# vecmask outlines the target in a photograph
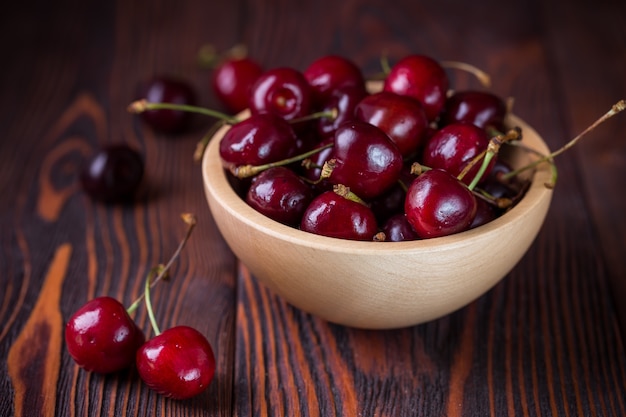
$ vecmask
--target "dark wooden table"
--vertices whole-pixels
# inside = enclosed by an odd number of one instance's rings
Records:
[[[125,111],[139,83],[156,73],[181,74],[196,86],[202,106],[219,106],[208,85],[209,71],[198,66],[197,51],[208,42],[223,50],[243,41],[253,56],[267,67],[286,65],[301,69],[318,56],[335,52],[355,60],[368,75],[378,71],[381,54],[394,60],[411,53],[426,53],[438,59],[469,62],[491,73],[494,93],[515,99],[514,111],[537,129],[553,149],[563,144],[626,95],[626,3],[622,0],[560,0],[503,2],[423,1],[81,1],[13,2],[4,5],[0,18],[0,274],[0,415],[5,416],[207,416],[212,415],[381,416],[626,416],[626,261],[626,192],[626,114],[613,118],[557,161],[561,173],[547,221],[527,255],[501,283],[466,308],[431,323],[392,331],[355,330],[327,323],[295,309],[256,283],[225,245],[206,206],[199,166],[191,161],[196,143],[211,122],[197,118],[193,129],[175,137],[154,133]],[[185,231],[178,215],[187,210],[198,215],[198,226],[173,271],[173,280],[154,290],[153,299],[162,328],[182,323],[198,328],[213,343],[217,358],[217,375],[206,393],[187,401],[167,400],[144,387],[134,370],[104,377],[80,370],[69,357],[62,337],[64,323],[77,308],[94,296],[111,295],[128,304],[139,295],[148,269],[169,258]],[[79,163],[99,145],[120,141],[139,147],[147,160],[147,185],[136,205],[107,206],[89,201],[76,182]],[[453,82],[458,89],[477,85],[473,77],[455,72]],[[145,330],[150,326],[142,309],[136,319]]]

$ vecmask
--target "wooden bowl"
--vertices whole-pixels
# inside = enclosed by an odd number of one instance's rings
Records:
[[[210,210],[223,237],[234,253],[248,268],[254,277],[293,306],[334,323],[360,328],[377,329],[405,327],[436,319],[463,307],[485,293],[509,273],[527,251],[542,226],[551,201],[552,193],[544,184],[550,180],[550,170],[546,164],[541,164],[534,173],[530,187],[522,200],[511,210],[495,220],[478,228],[451,236],[408,242],[368,242],[345,240],[315,235],[283,225],[264,216],[247,205],[231,188],[219,158],[219,142],[229,127],[225,126],[216,133],[203,156],[202,169],[205,192]],[[524,145],[545,154],[549,153],[547,146],[534,129],[512,114],[508,119],[508,125],[522,127]],[[516,148],[511,154],[509,160],[513,166],[521,166],[533,158],[528,152]]]

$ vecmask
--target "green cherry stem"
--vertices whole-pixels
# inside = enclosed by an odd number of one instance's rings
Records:
[[[144,295],[145,303],[148,315],[152,328],[154,332],[155,336],[162,334],[157,323],[152,306],[150,295],[150,290],[151,286],[148,278],[145,283],[144,290]]]
[[[260,165],[245,165],[230,167],[229,170],[234,176],[241,179],[250,177],[270,168],[279,166],[283,166],[306,159],[318,153],[323,150],[334,146],[333,142],[298,155],[278,161]]]
[[[141,99],[131,103],[127,108],[130,113],[139,114],[146,111],[153,110],[158,110],[162,109],[173,110],[196,113],[220,119],[226,121],[226,123],[234,124],[240,121],[235,117],[225,113],[197,106],[171,103],[160,103],[150,102],[145,99]]]
[[[197,221],[195,215],[188,213],[184,213],[180,216],[188,227],[185,235],[174,253],[166,265],[161,264],[155,267],[151,268],[146,278],[146,286],[150,288],[154,286],[160,281],[166,278],[169,271],[173,263],[178,257],[182,251],[186,243],[189,239]],[[146,290],[127,308],[128,315],[134,313],[142,301],[146,296]]]
[[[563,153],[578,143],[578,141],[601,124],[626,109],[626,100],[622,99],[612,106],[610,110],[600,117],[575,137],[559,149],[532,162],[520,168],[509,172],[503,176],[504,179],[508,179],[524,171],[535,167],[544,162],[550,162],[557,156]]]

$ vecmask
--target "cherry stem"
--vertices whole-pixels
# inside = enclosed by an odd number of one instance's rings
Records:
[[[551,171],[551,176],[550,181],[544,184],[547,188],[552,189],[555,187],[558,177],[558,169],[552,158],[545,161],[549,164]],[[518,147],[522,149],[527,152],[532,153],[539,157],[544,157],[545,155],[534,149],[528,147],[521,143],[514,142],[516,143],[511,143],[511,145]],[[505,174],[502,174],[502,179],[507,180],[511,177]]]
[[[161,110],[161,109],[182,111],[185,112],[196,113],[216,118],[223,120],[227,123],[234,124],[240,121],[237,118],[218,111],[197,106],[171,103],[160,103],[150,102],[145,99],[141,99],[133,102],[128,106],[127,110],[132,113],[138,114],[150,110]]]
[[[196,224],[196,219],[195,215],[188,213],[183,213],[181,216],[182,220],[186,223],[188,227],[185,235],[178,247],[166,265],[161,264],[151,269],[146,278],[146,285],[151,288],[166,277],[173,263],[182,251],[186,243],[189,239]],[[127,309],[127,314],[132,314],[137,308],[146,295],[145,290]],[[155,275],[157,276],[153,279],[152,279]]]
[[[333,192],[338,195],[351,201],[367,206],[367,204],[360,197],[350,190],[350,188],[342,184],[338,184],[333,186]]]
[[[241,179],[250,177],[270,168],[281,166],[289,165],[289,164],[303,160],[318,153],[323,150],[334,146],[333,142],[329,144],[295,156],[278,161],[260,165],[245,165],[230,167],[229,170],[233,176]]]
[[[149,319],[153,330],[156,337],[161,334],[161,333],[156,320],[152,306],[150,295],[150,290],[151,286],[148,278],[145,283],[144,292],[145,303]]]
[[[193,158],[194,162],[199,162],[202,158],[207,147],[213,137],[218,130],[227,123],[224,119],[218,121],[214,124],[211,127],[197,144],[194,153]]]
[[[332,108],[334,109],[324,111],[316,112],[297,118],[288,121],[292,124],[294,124],[323,118],[327,118],[333,120],[337,118],[338,114],[338,108]]]
[[[445,68],[449,68],[461,70],[468,72],[474,75],[483,86],[487,88],[491,87],[491,81],[490,77],[487,73],[480,69],[470,64],[464,62],[454,61],[441,61],[440,65]]]
[[[626,100],[623,99],[614,104],[612,108],[590,125],[575,137],[559,149],[532,162],[527,165],[504,174],[503,178],[508,179],[524,171],[535,167],[544,162],[550,162],[557,156],[563,153],[578,143],[578,141],[601,124],[626,109]]]

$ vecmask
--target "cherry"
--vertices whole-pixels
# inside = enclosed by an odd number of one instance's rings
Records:
[[[365,204],[343,187],[337,187],[337,191],[326,191],[314,198],[305,211],[300,227],[304,231],[325,236],[353,240],[360,240],[369,241],[373,239],[378,230],[375,217],[371,210]]]
[[[128,368],[134,363],[136,352],[145,340],[145,336],[128,314],[124,306],[114,298],[103,296],[91,300],[74,313],[65,326],[65,340],[69,353],[77,364],[86,370],[101,373],[112,373]]]
[[[212,381],[216,366],[214,354],[211,346],[207,339],[196,329],[186,326],[175,326],[154,337],[141,346],[136,353],[137,370],[141,378],[150,388],[163,395],[175,399],[186,399],[197,395],[206,389]]]
[[[355,110],[359,102],[367,96],[367,92],[362,88],[354,86],[344,86],[336,88],[319,100],[319,111],[323,113],[335,113],[335,117],[321,117],[317,119],[317,129],[319,134],[323,137],[328,137],[333,135],[339,126],[347,122],[355,119]]]
[[[169,103],[181,105],[194,105],[196,101],[195,93],[192,88],[186,81],[168,76],[160,76],[153,79],[148,82],[141,94],[148,102],[157,103]],[[169,133],[178,132],[188,125],[190,117],[190,113],[184,111],[171,109],[157,109],[146,111],[142,113],[142,117],[145,122],[157,130]]]
[[[469,123],[458,122],[445,126],[433,134],[427,141],[423,150],[421,162],[427,167],[445,169],[453,175],[458,176],[470,162],[488,147],[490,140],[486,132],[481,128]],[[479,171],[481,164],[477,162],[462,179],[467,185],[472,181]],[[483,175],[482,178],[486,177],[493,166],[493,161]]]
[[[385,236],[385,241],[396,242],[417,240],[419,237],[409,222],[404,213],[400,213],[392,216],[385,223],[381,229]]]
[[[248,118],[233,125],[226,133],[220,143],[220,156],[225,167],[232,170],[239,166],[250,165],[260,165],[284,159],[294,155],[299,147],[296,135],[291,125],[279,116],[269,113],[253,114]]]
[[[252,87],[249,103],[251,114],[272,113],[281,117],[287,120],[291,120],[303,117],[309,114],[312,108],[311,88],[302,73],[290,67],[279,67],[268,70],[261,75]]]
[[[490,127],[504,132],[504,119],[507,113],[507,107],[504,101],[498,96],[490,92],[469,90],[456,92],[446,100],[440,123],[443,126],[458,122],[464,122],[471,123],[481,128],[485,129]]]
[[[407,219],[420,238],[433,238],[457,233],[468,229],[476,213],[477,207],[476,199],[468,187],[447,171],[440,169],[430,169],[419,175],[411,184],[408,189],[405,204],[405,211]]]
[[[80,173],[80,179],[83,190],[93,199],[109,203],[121,202],[131,199],[140,185],[144,172],[144,161],[137,151],[124,144],[114,144],[101,147],[86,163]]]
[[[477,209],[476,214],[469,227],[471,229],[488,223],[495,219],[498,215],[497,209],[491,204],[484,200],[480,198],[476,198],[477,205]]]
[[[348,187],[358,196],[365,199],[375,198],[387,190],[399,179],[403,166],[402,155],[398,148],[384,132],[371,124],[359,121],[353,121],[340,126],[336,131],[332,155],[333,167],[329,179],[332,184],[342,184]]]
[[[403,58],[392,67],[386,77],[384,82],[383,91],[389,91],[394,93],[411,97],[419,101],[423,106],[427,117],[429,121],[433,121],[438,117],[444,106],[449,85],[449,79],[443,67],[436,61],[429,56],[421,55],[410,55]]]
[[[328,100],[335,90],[349,87],[357,90],[361,93],[366,93],[364,77],[359,67],[352,61],[342,56],[336,55],[327,55],[319,58],[314,61],[304,70],[303,74],[311,87],[314,97],[317,102],[324,102]]]
[[[256,61],[248,57],[232,57],[223,61],[214,69],[211,79],[211,83],[213,90],[220,101],[228,110],[234,113],[238,113],[244,110],[248,107],[250,94],[253,86],[263,72],[261,65]]]
[[[421,145],[427,132],[428,122],[423,106],[417,101],[409,97],[385,91],[364,97],[356,106],[354,114],[357,119],[371,124],[379,128],[388,135],[405,157],[414,154]]]
[[[246,202],[256,210],[270,218],[286,225],[299,225],[303,214],[313,197],[313,189],[307,184],[290,169],[285,167],[274,167],[266,170],[254,177],[246,196]]]

